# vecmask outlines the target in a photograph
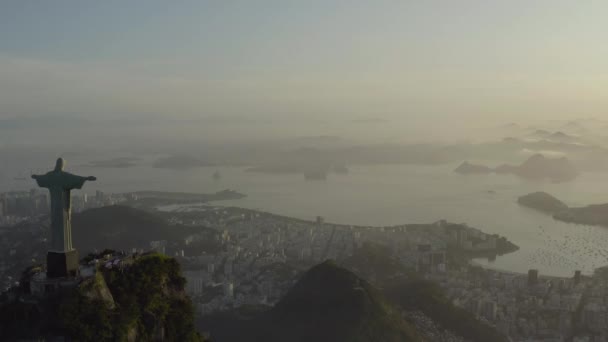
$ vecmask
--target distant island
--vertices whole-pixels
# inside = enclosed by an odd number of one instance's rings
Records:
[[[577,137],[570,135],[560,131],[559,131],[552,134],[545,138],[551,141],[566,143],[575,143],[579,141]]]
[[[196,158],[188,156],[167,156],[169,157],[164,157],[157,160],[153,163],[153,167],[157,168],[161,168],[177,170],[184,170],[193,168],[209,166],[213,166],[213,164],[203,160]]]
[[[538,129],[530,135],[530,138],[536,139],[540,139],[558,143],[577,143],[580,139],[576,136],[565,133],[561,131],[551,132],[542,129]]]
[[[584,207],[571,208],[553,196],[543,192],[538,192],[523,196],[518,199],[518,203],[523,206],[529,207],[546,213],[551,215],[554,219],[565,222],[588,225],[594,225],[608,227],[608,204],[589,205]]]
[[[245,170],[247,172],[274,174],[302,174],[306,180],[326,180],[329,174],[332,173],[342,175],[349,174],[349,169],[345,164],[339,163],[282,163],[274,164],[251,167]]]
[[[541,154],[535,154],[529,158],[519,166],[504,164],[495,168],[491,168],[487,166],[473,164],[465,161],[453,171],[462,174],[487,174],[491,173],[504,174],[513,174],[523,178],[537,180],[548,179],[555,182],[566,182],[575,179],[579,173],[575,166],[565,157],[559,158],[547,158]]]
[[[278,174],[293,174],[302,173],[302,170],[298,167],[294,165],[265,165],[263,166],[256,166],[245,169],[245,172],[257,173]]]
[[[494,172],[494,170],[489,167],[483,165],[479,165],[470,163],[467,161],[465,161],[454,170],[454,172],[462,174],[486,174]]]
[[[105,168],[127,168],[132,167],[137,165],[137,162],[141,159],[132,157],[118,157],[120,158],[115,158],[104,160],[92,161],[84,165],[88,167]]]

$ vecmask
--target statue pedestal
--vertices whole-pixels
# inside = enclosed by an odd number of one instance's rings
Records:
[[[47,254],[47,278],[74,277],[78,275],[79,271],[79,256],[77,250],[72,250],[67,252],[59,252],[49,251]]]

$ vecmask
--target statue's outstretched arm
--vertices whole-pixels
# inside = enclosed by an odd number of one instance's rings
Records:
[[[97,178],[93,176],[86,177],[86,180],[89,181],[96,181],[97,179]]]
[[[47,180],[45,176],[43,175],[31,175],[31,178],[34,179],[39,187],[44,187],[44,188],[48,187]]]

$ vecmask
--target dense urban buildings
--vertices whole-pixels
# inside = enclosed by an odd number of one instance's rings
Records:
[[[384,227],[351,226],[328,223],[321,217],[306,221],[245,209],[199,205],[171,207],[172,211],[163,213],[169,226],[206,227],[213,230],[189,235],[180,240],[149,240],[146,248],[131,248],[125,255],[152,250],[178,258],[187,281],[186,290],[191,297],[198,315],[227,311],[246,305],[273,305],[289,290],[303,271],[327,259],[345,261],[366,244],[383,245],[405,270],[410,270],[440,285],[454,305],[461,307],[516,341],[560,341],[573,336],[575,341],[594,341],[607,334],[608,306],[604,303],[608,295],[605,290],[606,277],[601,273],[593,277],[582,276],[579,270],[569,278],[547,277],[534,270],[521,274],[483,269],[469,262],[459,262],[477,256],[506,253],[517,249],[503,237],[485,234],[480,230],[465,225],[439,221],[433,224],[419,224]],[[4,289],[18,283],[15,264],[22,269],[27,265],[16,260],[25,260],[29,263],[42,262],[46,242],[44,229],[50,224],[39,203],[47,203],[43,194],[33,191],[26,193],[10,193],[1,195],[11,203],[9,215],[3,216],[4,228],[0,232],[3,255],[0,270]],[[75,197],[73,203],[80,203],[80,209],[98,207],[137,200],[131,196],[97,193],[95,197]],[[104,261],[103,267],[119,267],[130,258],[117,256]],[[27,244],[18,241],[24,236],[32,236]],[[28,213],[25,208],[39,208]]]

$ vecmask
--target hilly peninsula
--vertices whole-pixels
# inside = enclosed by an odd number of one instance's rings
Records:
[[[551,215],[554,219],[565,222],[587,225],[594,225],[608,227],[608,203],[602,204],[589,205],[584,207],[569,207],[560,200],[549,194],[542,192],[538,192],[523,196],[518,199],[518,203],[523,206],[529,207],[546,213]]]
[[[504,174],[513,174],[525,179],[538,180],[547,179],[556,182],[565,182],[573,180],[578,176],[579,172],[575,166],[566,157],[558,158],[548,158],[541,154],[535,154],[520,165],[514,165],[504,164],[494,168],[482,165],[473,164],[465,161],[453,171],[462,174],[487,174],[491,173]]]
[[[565,211],[569,210],[568,206],[560,200],[545,192],[535,192],[518,198],[518,202],[520,205],[535,209],[549,214],[556,214]]]

